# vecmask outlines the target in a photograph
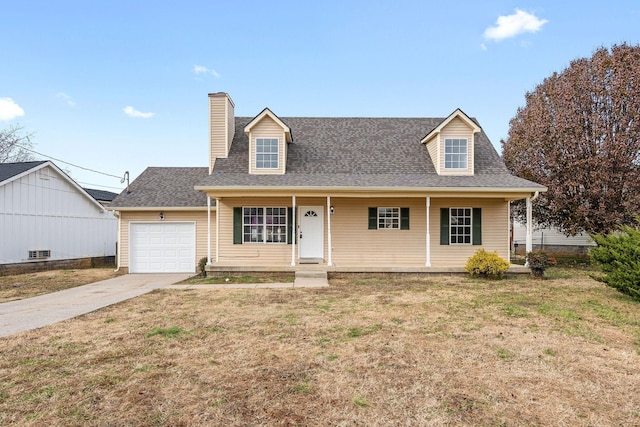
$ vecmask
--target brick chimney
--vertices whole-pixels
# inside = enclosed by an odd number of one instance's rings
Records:
[[[210,157],[209,170],[211,174],[216,158],[227,158],[235,132],[235,127],[234,104],[228,94],[223,92],[209,94],[210,148]]]

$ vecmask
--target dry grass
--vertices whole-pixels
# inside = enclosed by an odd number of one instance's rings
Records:
[[[92,268],[88,269],[56,270],[33,273],[14,275],[0,275],[0,303],[27,298],[78,286],[94,282],[111,278],[123,274],[122,272],[115,272],[113,268]]]
[[[476,425],[552,425],[557,426],[640,425],[640,311],[637,303],[579,273],[565,271],[544,282],[526,279],[484,281],[455,278],[392,277],[335,279],[327,289],[177,290],[159,291],[56,325],[0,340],[0,425],[90,426],[327,425],[339,426]]]

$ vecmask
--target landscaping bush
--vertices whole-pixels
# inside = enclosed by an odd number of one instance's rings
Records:
[[[640,300],[640,229],[624,226],[619,231],[605,235],[593,235],[592,237],[598,246],[591,248],[590,254],[592,260],[601,270],[605,275],[591,277],[606,284],[625,294],[632,296],[635,300]]]
[[[201,276],[206,277],[206,270],[205,270],[208,260],[206,257],[199,259],[198,267],[198,271],[199,271]]]
[[[472,276],[477,276],[493,278],[500,278],[509,270],[509,262],[498,256],[497,252],[488,252],[483,249],[478,249],[471,258],[469,258],[465,266],[465,270]]]
[[[556,261],[555,258],[549,256],[547,252],[543,250],[528,252],[526,256],[526,261],[534,277],[540,278],[544,277],[544,272],[548,267],[556,265]]]

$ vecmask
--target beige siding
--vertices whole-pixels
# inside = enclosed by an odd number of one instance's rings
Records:
[[[428,152],[433,163],[436,171],[439,171],[440,166],[439,157],[439,149],[440,139],[437,135],[436,137],[432,139],[426,144],[427,146]]]
[[[331,197],[331,204],[334,208],[334,214],[330,215],[332,238],[332,264],[337,267],[379,266],[398,267],[424,267],[427,261],[426,240],[426,198],[347,198]],[[489,251],[497,251],[501,257],[508,259],[509,235],[508,203],[502,199],[443,199],[431,198],[430,229],[431,265],[435,267],[464,266],[468,258],[481,247]],[[292,207],[292,201],[290,197],[274,198],[256,198],[234,198],[222,199],[219,204],[220,224],[220,249],[219,265],[266,266],[289,266],[291,262],[292,245],[288,244],[233,244],[233,207]],[[440,245],[440,207],[466,207],[482,209],[482,245]],[[368,230],[368,207],[408,207],[410,211],[410,230]],[[297,198],[295,207],[308,206],[322,206],[324,214],[324,263],[328,262],[328,215],[325,197],[312,198]],[[294,256],[297,264],[298,256],[296,245]]]
[[[193,260],[196,265],[200,259],[207,256],[207,211],[164,211],[164,222],[196,222],[196,258]],[[120,267],[129,268],[129,226],[131,222],[159,222],[159,212],[133,212],[121,211],[119,251]],[[211,217],[212,231],[212,240],[211,247],[213,259],[215,256],[215,218],[216,212],[212,211]]]
[[[218,212],[220,216],[219,257],[218,265],[268,266],[290,266],[292,246],[288,244],[273,244],[255,243],[233,244],[233,207],[292,207],[292,198],[251,198],[235,199],[231,198],[219,200]]]
[[[226,158],[228,154],[235,131],[235,124],[234,107],[232,102],[225,93],[209,94],[209,100],[210,106],[209,110],[210,138],[210,168],[212,168],[216,158]]]
[[[439,137],[440,151],[439,155],[440,167],[440,175],[473,175],[474,145],[474,137],[473,130],[460,118],[456,117],[449,122],[441,131]],[[445,140],[449,138],[466,138],[468,145],[468,157],[467,161],[468,169],[451,171],[445,170],[445,164],[444,160],[445,152],[444,148]]]
[[[509,221],[508,202],[501,199],[478,199],[474,200],[466,199],[431,199],[431,262],[433,267],[444,266],[463,266],[478,248],[483,248],[488,251],[497,251],[500,257],[508,260],[509,252]],[[440,245],[440,208],[450,208],[453,207],[482,208],[482,245],[477,246],[471,245]]]
[[[285,136],[284,131],[281,126],[268,116],[266,116],[258,123],[252,127],[249,137],[250,139],[250,155],[249,161],[250,173],[259,174],[284,174],[286,161]],[[278,169],[256,169],[256,152],[255,150],[256,138],[279,138],[279,165]]]
[[[425,266],[426,258],[426,216],[425,199],[348,199],[332,198],[332,204],[335,208],[335,213],[331,216],[332,239],[333,250],[332,254],[333,262],[337,267],[358,266]],[[368,211],[368,207],[410,207],[410,230],[368,230]]]

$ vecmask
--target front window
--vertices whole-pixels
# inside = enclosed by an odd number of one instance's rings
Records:
[[[467,169],[467,139],[445,139],[445,169]]]
[[[243,243],[287,243],[287,207],[243,207]]]
[[[400,229],[400,209],[398,208],[380,207],[382,208],[378,208],[378,229]]]
[[[279,162],[279,142],[278,138],[256,138],[256,169],[277,169]]]
[[[472,244],[472,208],[450,208],[450,244]]]

